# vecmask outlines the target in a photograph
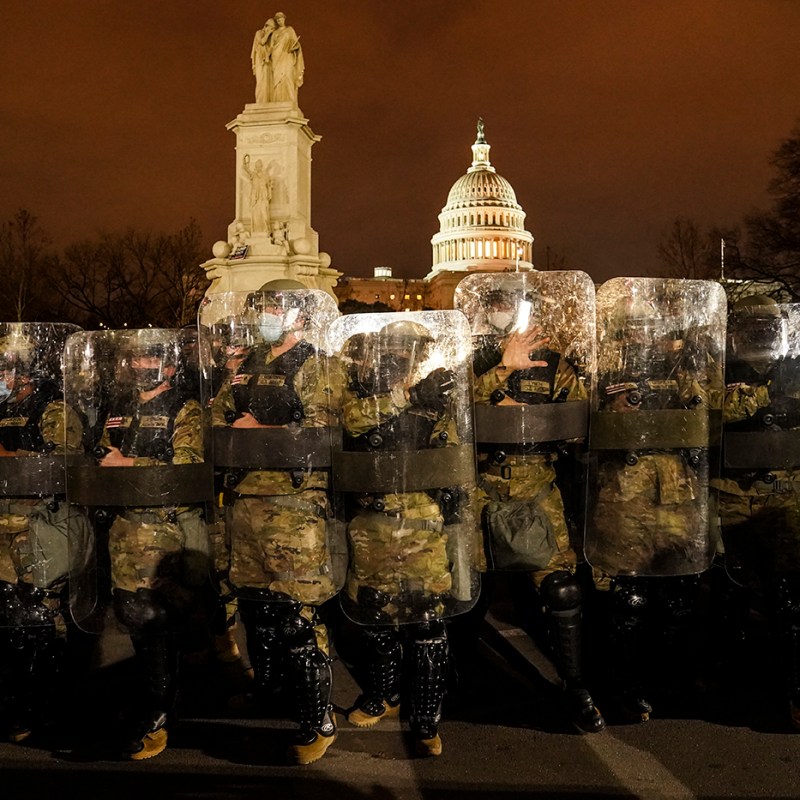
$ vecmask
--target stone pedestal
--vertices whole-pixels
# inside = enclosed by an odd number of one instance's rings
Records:
[[[215,243],[213,258],[201,265],[212,282],[206,294],[257,289],[268,281],[277,278],[292,278],[312,288],[322,289],[333,295],[333,288],[341,273],[330,267],[331,256],[319,250],[318,233],[311,227],[311,146],[321,138],[313,133],[299,108],[291,103],[246,104],[244,111],[225,127],[236,134],[236,180],[235,217],[229,226],[227,240]]]

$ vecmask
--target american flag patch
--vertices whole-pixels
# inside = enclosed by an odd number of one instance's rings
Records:
[[[605,387],[605,391],[606,395],[613,395],[632,390],[638,389],[637,383],[633,382],[624,382],[622,383],[612,384]]]
[[[241,374],[234,375],[231,381],[231,385],[247,384],[252,376],[251,374],[239,373]]]
[[[121,415],[117,417],[108,417],[106,424],[106,428],[112,428],[121,427],[124,419]]]

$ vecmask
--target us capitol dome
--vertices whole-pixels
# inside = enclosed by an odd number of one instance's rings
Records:
[[[485,139],[483,121],[479,119],[476,142],[472,145],[473,161],[467,172],[455,182],[450,190],[446,204],[439,215],[440,230],[431,240],[433,252],[432,267],[427,279],[443,271],[472,272],[508,271],[518,269],[532,269],[532,248],[534,237],[524,227],[525,213],[517,201],[515,193],[510,183],[496,172],[489,159],[490,146]]]

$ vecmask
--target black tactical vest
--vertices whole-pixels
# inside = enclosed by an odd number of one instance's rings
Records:
[[[41,453],[51,452],[58,443],[45,441],[40,430],[40,423],[43,412],[49,403],[62,400],[62,395],[55,383],[44,381],[35,386],[34,391],[20,403],[12,403],[13,396],[0,405],[0,443],[8,451],[24,450]]]
[[[540,350],[535,353],[535,360],[547,361],[547,367],[533,367],[528,369],[516,370],[511,374],[507,382],[506,394],[514,400],[521,403],[532,405],[552,402],[555,384],[556,374],[560,358],[559,354],[551,350]]]
[[[309,342],[302,341],[267,364],[265,348],[258,348],[246,359],[232,381],[232,392],[237,415],[250,412],[260,424],[283,425],[302,420],[304,413],[302,402],[294,387],[294,377],[306,360],[316,352]]]
[[[152,458],[164,461],[170,461],[173,455],[172,442],[174,431],[175,419],[186,399],[184,394],[173,388],[161,393],[147,403],[140,403],[137,399],[117,407],[111,404],[105,426],[112,446],[117,447],[125,457]]]

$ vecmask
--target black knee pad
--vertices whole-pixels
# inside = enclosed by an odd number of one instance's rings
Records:
[[[547,575],[540,586],[540,592],[548,610],[556,614],[573,612],[580,609],[582,601],[582,591],[577,579],[569,572],[565,570],[560,570]]]
[[[170,615],[165,601],[161,596],[149,590],[140,590],[132,592],[126,590],[114,589],[113,601],[115,614],[120,623],[126,626],[132,635],[141,635],[148,634],[157,635],[166,633],[170,626]]]

